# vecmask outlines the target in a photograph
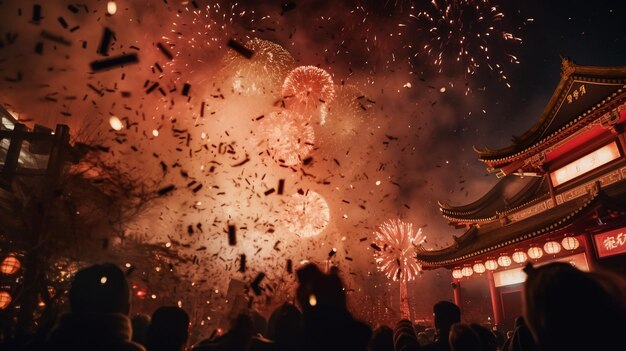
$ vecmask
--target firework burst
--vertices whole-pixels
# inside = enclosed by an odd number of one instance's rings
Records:
[[[380,250],[374,251],[375,260],[379,270],[384,273],[390,279],[404,283],[413,280],[422,269],[415,259],[415,246],[419,244],[422,239],[423,241],[421,229],[415,231],[412,224],[404,222],[398,219],[393,219],[385,222],[379,226],[378,231],[374,233],[376,236],[375,244]]]
[[[293,194],[286,204],[284,221],[285,225],[289,231],[301,237],[307,238],[319,235],[326,227],[330,220],[330,213],[328,204],[321,195],[313,191],[308,191],[305,193],[299,193]]]
[[[362,92],[356,87],[352,85],[344,85],[336,88],[336,96],[328,106],[328,122],[321,128],[319,128],[319,134],[320,145],[325,144],[321,147],[327,147],[335,148],[339,145],[350,141],[357,136],[364,136],[370,133],[373,128],[373,124],[368,118],[368,111],[372,104]]]
[[[258,145],[267,149],[267,153],[276,161],[280,164],[289,166],[293,166],[298,164],[310,154],[314,146],[315,137],[313,128],[303,116],[296,112],[285,110],[281,110],[266,115],[260,122],[258,126],[256,138]]]
[[[272,91],[280,90],[280,85],[283,81],[285,77],[294,64],[294,60],[290,53],[281,46],[270,41],[255,38],[249,41],[244,45],[255,53],[250,60],[243,57],[238,53],[232,50],[228,51],[225,57],[226,69],[232,73],[232,87],[234,91],[244,93],[265,93],[267,90]]]
[[[330,103],[335,96],[335,90],[332,77],[323,69],[313,66],[300,66],[291,71],[285,79],[282,88],[282,93],[287,107],[291,110],[297,111],[307,116],[320,112],[320,124],[325,123],[326,109],[326,104]]]
[[[506,64],[519,63],[515,56],[506,52],[506,47],[510,43],[521,43],[521,39],[504,29],[505,25],[504,14],[497,6],[492,4],[487,0],[431,0],[431,5],[429,9],[410,16],[418,21],[420,28],[426,35],[427,42],[423,47],[424,51],[433,58],[433,64],[438,67],[440,73],[452,62],[463,64],[466,75],[472,75],[484,67],[496,73],[504,82],[507,78],[503,69]]]

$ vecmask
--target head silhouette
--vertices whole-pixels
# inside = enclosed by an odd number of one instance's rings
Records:
[[[146,346],[148,351],[179,351],[184,349],[188,336],[188,329],[190,320],[188,314],[180,308],[176,307],[161,307],[156,310],[152,316],[150,325],[148,328]]]
[[[552,263],[541,267],[526,269],[528,276],[524,289],[525,319],[540,349],[566,349],[570,350],[585,349],[606,349],[613,343],[618,341],[626,326],[623,300],[608,288],[608,284],[604,284],[601,276],[581,271],[567,263]],[[618,277],[614,277],[615,281],[622,280]]]
[[[81,270],[77,272],[69,292],[69,301],[72,312],[77,313],[119,313],[127,315],[130,309],[129,294],[129,287],[125,276],[121,269],[112,264],[97,264]]]
[[[453,303],[446,301],[440,301],[434,305],[433,311],[434,313],[434,321],[436,329],[445,331],[449,331],[452,325],[456,323],[460,322],[460,308]]]

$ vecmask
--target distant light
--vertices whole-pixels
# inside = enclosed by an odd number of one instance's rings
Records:
[[[182,308],[182,302],[180,299],[177,303],[177,306],[180,308]]]
[[[109,123],[112,129],[119,131],[123,129],[124,127],[123,123],[122,122],[117,116],[114,115],[109,118]]]
[[[462,270],[460,269],[454,269],[452,272],[452,274],[453,278],[458,279],[462,278],[463,277]]]
[[[378,182],[377,180],[375,184],[377,185],[375,186],[379,186],[381,183],[381,182],[379,179]]]
[[[497,261],[498,265],[502,266],[503,267],[507,267],[511,265],[512,261],[510,257],[506,255],[503,255],[499,257]]]
[[[151,297],[152,299],[156,299],[158,297],[154,294],[152,294]]]
[[[468,277],[472,275],[474,273],[471,267],[467,266],[465,267],[463,267],[461,271],[463,276]]]
[[[106,276],[102,276],[104,277],[101,277],[100,282],[101,284],[105,284],[107,281],[108,280]]]
[[[521,263],[525,262],[528,258],[527,254],[525,252],[521,251],[517,251],[513,253],[512,257],[513,261],[517,263]]]
[[[554,241],[550,241],[544,244],[544,251],[549,254],[558,254],[561,250],[561,246],[558,242]]]
[[[131,264],[130,263],[126,263],[125,266],[126,268],[130,268],[131,266]]]
[[[109,1],[107,4],[107,13],[110,15],[114,15],[117,11],[117,5],[115,1]]]
[[[528,256],[533,259],[537,259],[542,257],[543,255],[543,250],[539,247],[534,246],[536,247],[531,247],[528,251]]]
[[[165,245],[166,248],[168,248],[172,246],[171,242],[167,242]]]
[[[152,135],[155,137],[159,136],[159,131],[156,129],[155,128],[152,132]]]
[[[313,294],[312,293],[309,297],[309,302],[310,306],[316,306],[317,304],[317,300],[315,295]]]
[[[444,93],[446,90],[446,88],[444,87],[442,87],[438,90],[442,93]]]

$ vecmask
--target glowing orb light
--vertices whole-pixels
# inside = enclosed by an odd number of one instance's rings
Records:
[[[116,131],[119,131],[123,129],[124,128],[124,124],[123,123],[117,116],[114,115],[109,118],[109,123],[112,129]]]
[[[270,41],[255,38],[246,42],[245,47],[255,52],[249,60],[233,50],[229,50],[225,57],[226,69],[233,72],[232,87],[234,91],[244,93],[254,93],[259,94],[268,91],[280,91],[282,82],[294,64],[294,60],[290,53],[281,46]]]
[[[319,111],[332,101],[335,96],[335,90],[332,78],[325,70],[314,66],[300,66],[291,71],[285,79],[282,88],[283,97],[288,108],[302,113],[308,115]]]
[[[277,162],[289,166],[297,165],[302,162],[310,153],[314,148],[315,135],[312,127],[303,116],[293,111],[282,110],[270,113],[260,120],[257,130],[256,139],[260,147],[264,147],[269,155]]]
[[[391,280],[405,282],[413,280],[421,270],[421,267],[415,259],[415,246],[419,244],[422,234],[421,228],[414,231],[413,224],[404,222],[399,219],[393,219],[385,222],[378,227],[378,231],[374,233],[376,237],[374,242],[381,250],[375,250],[374,255],[379,271],[383,272]]]
[[[114,15],[117,11],[117,5],[115,1],[108,1],[107,6],[107,13],[110,15]]]
[[[462,278],[463,277],[462,270],[460,269],[454,269],[452,272],[452,274],[453,278],[458,279]]]
[[[292,195],[286,203],[284,222],[289,231],[301,237],[307,238],[319,235],[326,227],[330,220],[330,212],[328,204],[320,194],[310,190],[303,194],[297,193]]]

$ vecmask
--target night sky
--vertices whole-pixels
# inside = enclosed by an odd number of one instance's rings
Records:
[[[230,277],[249,281],[262,271],[268,273],[267,284],[280,280],[287,259],[322,261],[336,248],[332,258],[346,274],[348,283],[358,293],[386,280],[376,270],[370,246],[377,226],[389,218],[400,218],[423,230],[426,248],[443,248],[458,234],[439,214],[437,201],[466,205],[486,192],[497,181],[478,161],[471,145],[494,148],[509,146],[511,135],[520,135],[537,121],[560,78],[561,56],[583,65],[626,65],[626,6],[619,1],[460,1],[480,4],[484,23],[471,10],[456,18],[470,34],[493,25],[486,53],[479,42],[468,39],[467,56],[457,63],[458,40],[437,40],[421,13],[438,14],[431,3],[396,0],[364,1],[220,1],[217,7],[212,1],[116,1],[117,13],[107,16],[107,1],[88,0],[80,2],[0,1],[0,103],[29,124],[69,124],[74,141],[109,147],[106,159],[156,189],[175,184],[176,190],[151,202],[147,209],[120,227],[121,247],[130,242],[163,245],[180,257],[200,256],[201,264],[182,264],[174,271],[191,283],[205,278],[199,289],[225,289]],[[295,128],[312,129],[315,134],[310,153],[302,154],[296,165],[285,165],[268,147],[267,130],[274,127],[271,115],[292,108],[280,85],[293,68],[310,65],[326,71],[333,81],[334,101],[312,98],[315,113],[300,111],[308,122],[294,123]],[[410,289],[418,289],[424,301],[417,309],[426,314],[434,300],[451,297],[449,271],[425,272]],[[93,73],[88,63],[106,58],[97,52],[106,26],[114,33],[107,48],[109,56],[135,53],[139,63]],[[230,38],[244,44],[255,37],[282,46],[257,66],[226,45]],[[318,212],[302,214],[294,209],[299,193],[318,192],[328,209],[328,225]],[[294,218],[314,218],[322,233],[310,239],[293,234]],[[237,244],[228,245],[227,225],[237,226]],[[424,48],[441,46],[443,63],[435,64],[436,55]],[[240,254],[247,254],[247,273],[238,273]],[[280,178],[285,180],[284,195],[266,191],[276,189]],[[122,131],[111,128],[112,115],[123,122]],[[33,21],[34,4],[41,4],[41,20]],[[479,65],[467,73],[469,56]],[[235,86],[237,74],[243,74],[243,88]],[[88,262],[88,252],[73,258]],[[185,83],[190,85],[188,97],[182,94]],[[94,238],[107,237],[108,233],[91,233]],[[503,31],[518,39],[504,40]],[[440,0],[435,3],[444,8],[447,2]]]

